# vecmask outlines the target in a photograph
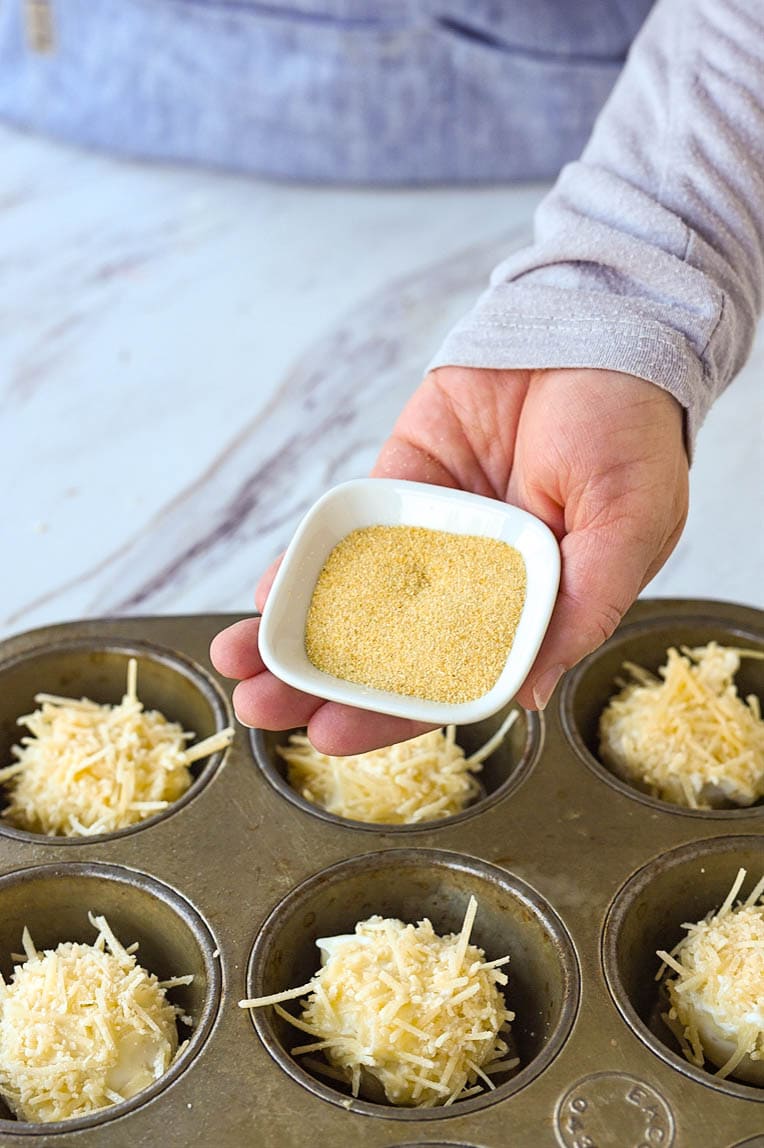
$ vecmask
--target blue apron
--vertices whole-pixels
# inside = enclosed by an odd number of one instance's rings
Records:
[[[84,145],[132,156],[177,160],[304,181],[387,184],[456,183],[549,178],[580,152],[653,0],[300,0],[257,3],[252,0],[0,0],[0,119]]]

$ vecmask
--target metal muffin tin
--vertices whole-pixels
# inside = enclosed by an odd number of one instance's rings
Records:
[[[104,912],[122,941],[140,941],[139,958],[161,977],[194,972],[194,985],[171,994],[196,1021],[187,1049],[161,1081],[132,1100],[77,1121],[42,1126],[13,1121],[0,1104],[1,1148],[192,1145],[226,1148],[306,1148],[313,1145],[418,1148],[731,1148],[764,1146],[764,1090],[715,1077],[686,1063],[657,1015],[655,948],[673,946],[682,926],[720,903],[741,863],[749,869],[749,887],[764,871],[763,807],[698,813],[661,803],[616,779],[596,758],[596,724],[624,658],[657,669],[670,645],[720,642],[764,650],[764,614],[751,608],[717,602],[662,600],[637,602],[612,640],[570,673],[541,717],[523,713],[483,772],[485,794],[458,817],[420,826],[376,827],[335,819],[288,793],[274,746],[283,736],[238,728],[231,748],[198,765],[192,789],[168,811],[122,833],[75,839],[45,838],[0,826],[0,968],[8,976],[24,922],[40,949],[65,940],[93,940],[86,911]],[[439,932],[457,930],[472,892],[481,904],[473,936],[491,958],[510,953],[508,1001],[523,1067],[493,1092],[441,1109],[400,1110],[371,1097],[356,1100],[288,1054],[298,1039],[269,1008],[250,1016],[236,1006],[241,997],[304,983],[318,963],[315,937],[350,930],[356,921],[375,912],[415,919],[428,915]],[[140,698],[203,737],[231,722],[230,686],[210,670],[208,642],[232,616],[90,620],[38,630],[0,644],[0,764],[20,732],[14,723],[41,690],[116,702],[124,690],[127,657],[138,656]],[[749,661],[738,674],[739,692],[764,694],[764,662]],[[468,751],[487,738],[501,718],[459,731]]]

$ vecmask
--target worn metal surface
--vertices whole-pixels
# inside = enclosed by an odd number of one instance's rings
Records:
[[[183,1000],[198,1022],[200,1033],[164,1086],[129,1111],[107,1110],[85,1128],[61,1125],[40,1132],[0,1116],[0,1145],[15,1148],[148,1148],[157,1144],[249,1147],[456,1145],[471,1148],[721,1148],[753,1142],[764,1132],[764,1091],[737,1082],[721,1083],[686,1064],[655,1020],[653,949],[674,945],[680,924],[716,905],[738,862],[747,863],[752,881],[764,870],[763,809],[691,814],[638,794],[610,775],[594,758],[596,721],[624,657],[656,669],[669,645],[718,641],[764,649],[764,617],[758,611],[719,602],[638,602],[613,640],[569,675],[541,719],[517,722],[506,758],[486,770],[487,799],[466,816],[427,827],[382,830],[320,817],[287,799],[256,763],[250,731],[239,728],[232,749],[200,767],[192,793],[170,811],[138,829],[99,839],[48,839],[0,830],[0,965],[6,973],[21,919],[27,919],[38,945],[93,937],[85,915],[92,908],[118,920],[121,940],[140,939],[143,960],[160,974],[195,972],[195,989]],[[473,890],[481,902],[475,937],[493,957],[504,944],[511,951],[509,1005],[516,1010],[524,1070],[484,1103],[464,1102],[437,1114],[396,1113],[370,1101],[342,1102],[329,1081],[312,1077],[284,1054],[285,1034],[263,1012],[257,1020],[264,1039],[236,1002],[250,990],[308,971],[314,937],[372,911],[429,914],[436,928],[453,928]],[[206,652],[212,636],[233,618],[214,616],[86,621],[34,631],[0,645],[0,751],[18,734],[14,724],[37,690],[80,693],[106,702],[120,698],[128,653],[137,646],[140,697],[203,736],[230,720],[229,687],[211,669]],[[764,694],[764,664],[749,662],[739,674],[740,691]]]

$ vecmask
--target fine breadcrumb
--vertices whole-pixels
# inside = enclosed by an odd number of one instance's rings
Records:
[[[137,659],[128,660],[127,690],[120,705],[99,704],[85,698],[78,700],[39,693],[34,700],[41,708],[17,720],[31,732],[11,749],[17,763],[0,770],[0,782],[9,797],[1,816],[17,828],[46,835],[85,836],[116,831],[151,817],[182,796],[193,780],[190,764],[229,745],[235,731],[229,727],[190,747],[187,743],[196,735],[182,730],[182,725],[167,720],[159,711],[146,711],[137,695]]]
[[[356,924],[354,933],[316,941],[323,954],[323,966],[307,985],[268,997],[241,1001],[240,1007],[274,1006],[279,1015],[311,1039],[292,1048],[293,1055],[323,1054],[327,1062],[311,1059],[308,1067],[350,1086],[353,1096],[359,1095],[363,1078],[378,1082],[390,1104],[421,1107],[445,1105],[495,1086],[492,1076],[513,1071],[519,1064],[505,1039],[515,1014],[507,1010],[501,988],[509,982],[501,968],[510,957],[487,961],[483,950],[469,941],[478,903],[471,897],[460,933],[438,936],[427,918],[415,925],[375,916]],[[282,1001],[307,996],[298,1018],[281,1008]]]
[[[609,703],[599,719],[600,758],[622,778],[667,801],[697,809],[751,805],[764,795],[764,729],[758,697],[739,698],[733,679],[743,658],[763,658],[759,651],[723,647],[713,642],[698,648],[669,649],[666,663],[659,671],[660,678],[629,662],[624,667],[632,679]]]
[[[308,658],[319,670],[348,681],[394,693],[453,704],[475,700],[489,691],[498,679],[509,654],[525,600],[526,572],[522,554],[502,540],[408,526],[373,526],[352,531],[331,552],[317,580],[306,620],[305,647]]]
[[[65,1120],[91,1112],[132,1097],[163,1075],[179,1051],[177,1021],[185,1019],[180,1008],[166,1000],[166,989],[193,982],[193,976],[182,976],[163,983],[137,963],[134,944],[126,949],[117,940],[104,917],[88,915],[98,935],[92,945],[64,941],[53,950],[37,951],[27,929],[21,938],[25,952],[7,985],[0,975],[0,1094],[19,1120],[38,1122]]]
[[[685,1057],[700,1068],[706,1058],[717,1067],[716,1075],[722,1079],[732,1074],[764,1084],[764,905],[759,903],[764,889],[764,876],[745,900],[734,908],[734,902],[746,876],[746,870],[741,868],[722,906],[699,922],[683,924],[687,934],[671,952],[659,951],[657,955],[664,961],[655,979],[662,979],[671,1006],[663,1018],[679,1040]]]
[[[481,770],[484,760],[499,747],[519,714],[514,709],[492,737],[468,758],[456,741],[456,728],[452,725],[386,748],[350,756],[331,756],[319,753],[304,734],[291,734],[287,747],[277,747],[277,751],[287,764],[289,784],[307,800],[338,816],[371,823],[406,824],[435,820],[459,813],[482,792],[474,775]]]

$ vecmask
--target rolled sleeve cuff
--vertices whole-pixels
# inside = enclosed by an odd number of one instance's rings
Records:
[[[682,334],[650,314],[654,307],[629,298],[504,282],[489,289],[470,313],[451,331],[426,369],[448,366],[500,369],[586,368],[619,371],[648,381],[671,393],[686,411],[686,442],[690,457],[699,428],[714,398],[699,357]]]

